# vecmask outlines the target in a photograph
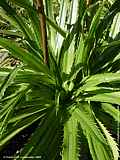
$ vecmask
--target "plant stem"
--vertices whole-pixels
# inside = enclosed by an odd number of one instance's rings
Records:
[[[47,64],[48,64],[48,47],[47,36],[46,23],[46,19],[45,15],[44,10],[43,0],[37,0],[37,5],[38,11],[40,22],[41,35],[42,39],[42,45],[44,57],[44,63]]]

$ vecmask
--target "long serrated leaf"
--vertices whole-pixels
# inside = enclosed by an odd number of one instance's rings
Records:
[[[64,132],[63,147],[62,156],[62,160],[79,160],[79,154],[78,149],[79,151],[78,140],[78,125],[77,121],[74,116],[70,116],[72,117],[64,124]]]
[[[12,117],[12,113],[13,109],[16,105],[20,99],[22,95],[23,94],[20,94],[14,98],[11,100],[10,100],[9,104],[8,104],[6,109],[5,112],[4,118],[0,126],[0,140],[3,135],[4,133],[5,128],[6,129],[9,119]]]
[[[111,29],[109,35],[111,37],[114,39],[117,35],[118,33],[119,35],[120,27],[120,23],[119,25],[120,19],[120,13],[116,14],[116,16],[114,18],[113,22],[111,26]]]
[[[0,45],[1,45],[10,51],[12,55],[18,58],[19,58],[26,63],[32,68],[38,71],[46,72],[48,70],[47,67],[48,66],[46,66],[42,63],[40,59],[38,59],[38,57],[33,54],[28,52],[20,47],[14,42],[10,40],[8,40],[4,38],[0,38]],[[12,46],[11,44],[12,42]]]
[[[85,37],[87,38],[83,38],[83,34],[81,37],[80,44],[81,46],[79,47],[80,53],[79,58],[78,56],[79,60],[79,63],[81,63],[86,66],[89,60],[90,54],[91,56],[91,51],[94,45],[95,38],[95,34],[99,23],[100,19],[101,16],[100,16],[103,9],[103,3],[98,9],[95,15],[92,20],[88,33],[89,34]],[[87,71],[85,68],[85,75]]]
[[[29,40],[30,44],[31,43],[33,35],[32,31],[31,30],[25,20],[21,16],[17,15],[16,10],[12,8],[12,7],[8,5],[9,4],[5,2],[1,4],[1,7],[5,10],[0,10],[1,16],[7,20],[13,25],[23,32],[23,33],[27,40]]]
[[[90,97],[85,98],[86,101],[94,101],[105,102],[113,104],[118,104],[119,106],[120,102],[120,92],[113,92],[111,93],[107,93],[97,94]]]
[[[33,29],[34,35],[35,38],[34,38],[36,42],[38,48],[40,49],[41,47],[41,30],[40,26],[39,19],[37,12],[33,7],[29,7],[27,10],[28,13],[30,18],[31,22],[30,24]]]
[[[65,24],[67,12],[66,8],[67,10],[68,0],[67,1],[63,0],[62,0],[60,4],[60,8],[59,19],[59,23],[58,21],[59,26],[63,29],[65,29]],[[62,36],[58,34],[57,33],[56,40],[56,51],[55,56],[56,54],[58,58],[59,56],[60,48],[61,48],[63,41],[64,40]]]
[[[102,134],[95,123],[94,119],[89,115],[87,115],[83,109],[82,111],[78,108],[76,108],[74,112],[78,121],[79,121],[82,126],[82,128],[84,124],[85,128],[89,130],[89,132],[93,133],[96,137],[96,138],[100,139],[98,140],[104,143],[105,142],[106,143],[104,138]],[[80,104],[80,106],[83,105],[85,106],[84,102],[83,104]],[[87,103],[86,105],[88,105]],[[86,128],[87,127],[89,128]]]
[[[40,157],[40,155],[44,157],[45,156],[47,156],[46,152],[46,147],[48,147],[50,140],[51,142],[51,137],[49,140],[50,134],[51,133],[52,135],[55,130],[55,125],[57,122],[55,116],[56,114],[54,108],[47,117],[42,123],[43,124],[40,124],[32,136],[30,140],[23,149],[20,154],[20,156],[25,157],[23,156],[27,156],[29,155],[30,157],[31,153],[33,155],[37,155],[35,156],[39,155]],[[53,127],[54,125],[54,129]],[[53,133],[52,131],[53,129]],[[45,157],[47,158],[49,157]],[[52,127],[49,127],[50,126]]]
[[[111,63],[119,53],[120,51],[120,45],[119,36],[118,39],[115,40],[110,43],[108,43],[107,47],[106,47],[102,53],[103,54],[97,55],[96,61],[95,59],[95,63],[93,63],[93,73],[96,73],[102,70],[103,69],[104,71],[104,68],[108,66],[109,67],[113,66],[112,65]]]
[[[16,69],[12,69],[14,70],[7,76],[3,82],[3,83],[0,88],[0,99],[3,97],[6,90],[9,86],[9,84],[10,86],[16,76],[17,72],[18,72],[19,68],[14,68]]]
[[[34,83],[39,84],[40,84],[40,83],[47,86],[51,85],[55,85],[55,79],[53,77],[42,73],[42,74],[38,72],[36,72],[24,70],[23,71],[21,70],[22,71],[18,73],[15,79],[15,83],[18,84],[25,83],[36,84]]]
[[[93,160],[97,160],[95,159],[99,160],[103,159],[104,160],[109,160],[113,158],[111,153],[109,149],[109,153],[108,150],[109,148],[104,145],[98,141],[97,142],[95,138],[93,138],[93,136],[88,133],[86,133],[89,146],[90,152],[92,156]]]
[[[74,27],[71,32],[67,35],[66,40],[65,38],[62,44],[62,48],[61,46],[60,52],[57,58],[58,64],[58,65],[62,70],[63,65],[62,67],[63,63],[63,60],[65,52],[69,55],[67,56],[70,56],[67,52],[69,48],[71,43],[72,43],[74,37],[75,31],[75,27]]]
[[[119,156],[119,154],[118,150],[119,150],[117,146],[117,144],[114,140],[110,134],[101,122],[97,119],[96,119],[98,123],[105,135],[109,144],[113,154],[114,160],[118,160]]]
[[[102,103],[101,106],[104,111],[105,112],[112,116],[119,124],[120,122],[120,111],[110,104],[106,103]]]
[[[7,131],[8,133],[9,134],[5,135],[5,137],[3,137],[0,141],[0,151],[2,149],[7,142],[20,132],[35,122],[41,118],[44,117],[45,114],[39,115],[39,113],[36,114],[31,116],[22,121],[20,121],[15,125],[17,126],[12,126],[11,130],[9,131],[11,132]]]
[[[105,16],[100,23],[97,29],[96,36],[97,39],[101,38],[102,35],[104,31],[108,26],[109,28],[109,26],[112,22],[114,18],[114,17],[120,10],[120,5],[119,0],[116,0],[110,8],[108,12],[107,12]]]
[[[47,108],[46,107],[42,107],[37,105],[37,106],[34,107],[24,108],[24,111],[19,111],[18,109],[18,114],[13,117],[9,119],[8,123],[13,123],[22,119],[25,118],[29,117],[37,113],[42,114],[45,112],[46,112]]]
[[[95,15],[92,20],[89,31],[88,38],[90,39],[94,38],[98,25],[100,21],[101,15],[103,9],[103,5],[105,4],[102,4],[98,9]]]
[[[55,22],[50,19],[51,18],[46,17],[46,20],[49,25],[57,32],[62,36],[65,38],[66,37],[66,33],[61,27],[60,29],[60,25],[59,27]]]
[[[102,83],[117,82],[119,82],[120,80],[120,74],[118,73],[100,73],[102,74],[97,74],[89,77],[86,79],[84,83],[85,83],[82,87],[83,90],[89,87],[92,87]]]
[[[93,160],[97,160],[95,159],[101,160],[101,159],[105,160],[111,158],[112,158],[111,151],[107,151],[109,150],[109,146],[108,146],[107,142],[104,137],[100,130],[99,130],[97,126],[94,118],[93,117],[92,111],[89,106],[88,104],[82,104],[86,106],[83,107],[81,103],[80,107],[75,109],[74,111],[75,115],[83,130],[83,132],[86,137],[87,138],[90,150]]]

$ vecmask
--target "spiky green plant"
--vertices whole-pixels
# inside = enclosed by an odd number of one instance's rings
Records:
[[[57,159],[68,160],[74,160],[83,159],[83,154],[90,153],[93,160],[118,160],[118,149],[116,136],[119,131],[120,115],[118,107],[120,103],[120,42],[119,30],[116,31],[117,24],[117,20],[119,20],[120,4],[119,0],[105,1],[93,1],[75,0],[61,0],[57,1],[57,6],[59,10],[59,14],[56,18],[53,8],[52,1],[46,0],[44,2],[45,18],[47,25],[47,47],[49,56],[47,65],[44,62],[44,55],[45,51],[42,45],[43,41],[40,28],[40,14],[44,13],[39,13],[36,6],[32,0],[8,0],[25,9],[28,18],[20,16],[7,0],[2,0],[0,3],[0,15],[8,21],[14,26],[20,35],[20,41],[11,40],[0,36],[0,45],[9,51],[11,55],[21,60],[22,64],[14,68],[0,68],[0,147],[1,150],[19,133],[37,121],[38,125],[34,132],[17,156],[17,159],[23,159],[33,157],[33,159],[38,158],[42,160],[53,160]]]

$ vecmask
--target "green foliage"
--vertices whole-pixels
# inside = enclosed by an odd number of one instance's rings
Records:
[[[52,1],[48,0],[44,0],[45,15],[47,34],[49,61],[48,65],[44,64],[44,50],[42,46],[40,19],[35,1],[31,0],[5,0],[0,2],[0,14],[2,21],[10,25],[12,29],[8,33],[8,28],[4,29],[1,26],[0,37],[0,45],[21,62],[18,66],[9,68],[5,67],[0,67],[0,151],[19,133],[37,122],[38,125],[27,142],[19,152],[14,155],[16,159],[25,159],[25,157],[38,156],[43,160],[54,160],[58,159],[65,160],[77,160],[82,159],[83,139],[89,150],[85,147],[86,153],[86,157],[90,157],[94,160],[118,160],[119,155],[117,143],[115,138],[113,138],[110,118],[114,122],[120,123],[120,111],[115,107],[120,104],[120,49],[119,22],[120,5],[119,0],[113,1],[95,1],[90,4],[86,1],[82,0],[73,1],[67,0]],[[14,5],[24,10],[25,15],[20,15]],[[114,126],[114,132],[118,130],[118,126]],[[104,112],[105,117],[101,116]]]

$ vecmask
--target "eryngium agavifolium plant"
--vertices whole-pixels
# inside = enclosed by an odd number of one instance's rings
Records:
[[[118,136],[119,131],[120,115],[119,109],[120,101],[120,34],[119,30],[120,12],[120,0],[104,1],[66,0],[52,1],[44,0],[44,10],[40,10],[42,1],[24,0],[0,0],[0,16],[11,25],[13,29],[9,33],[0,35],[0,46],[9,51],[9,53],[20,61],[19,65],[15,67],[0,67],[0,151],[7,146],[14,137],[29,127],[37,122],[37,126],[35,130],[30,136],[26,143],[14,156],[18,159],[23,159],[33,157],[38,157],[42,160],[82,160],[86,159],[101,160],[118,160],[119,155],[117,142],[119,141]],[[26,16],[21,16],[15,6],[17,6],[23,10]],[[48,56],[45,62],[45,56]]]

